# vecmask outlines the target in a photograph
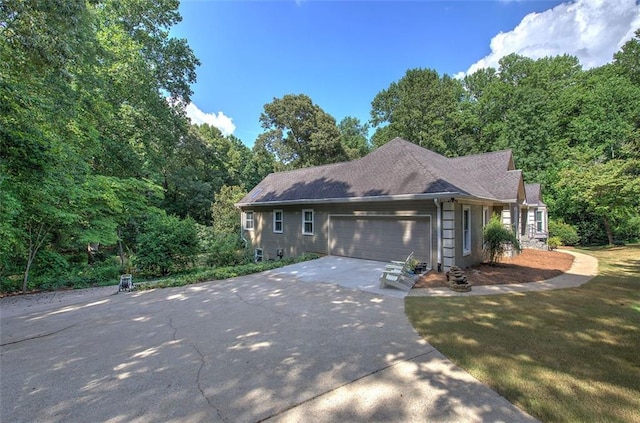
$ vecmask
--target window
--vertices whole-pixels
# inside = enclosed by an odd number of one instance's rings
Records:
[[[302,212],[302,224],[303,226],[302,231],[304,235],[314,235],[314,211],[311,209],[304,209]]]
[[[253,230],[254,228],[254,212],[252,211],[246,211],[245,214],[245,223],[244,228],[247,230]]]
[[[543,232],[544,230],[543,212],[539,210],[536,210],[535,217],[536,215],[536,231],[539,232]]]
[[[276,233],[283,233],[283,211],[281,210],[274,210],[273,213],[273,232]]]
[[[470,222],[471,218],[470,213],[470,206],[463,206],[463,220],[462,224],[463,228],[463,255],[469,255],[471,251],[471,233]]]
[[[483,228],[488,224],[491,218],[491,216],[489,212],[489,207],[487,206],[483,206]]]

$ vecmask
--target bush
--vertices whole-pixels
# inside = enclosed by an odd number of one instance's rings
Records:
[[[556,236],[549,238],[547,243],[548,245],[549,250],[554,250],[558,248],[558,247],[562,245],[562,241],[560,237]]]
[[[210,243],[207,253],[207,265],[220,267],[227,266],[231,266],[246,263],[251,260],[247,253],[248,250],[243,246],[238,235],[218,235],[213,242]]]
[[[520,244],[515,234],[510,229],[505,227],[502,223],[499,215],[494,214],[483,230],[484,240],[484,246],[487,253],[488,253],[489,263],[494,264],[498,262],[508,249],[510,247],[514,248],[518,251],[520,251]]]
[[[190,218],[182,220],[175,216],[168,216],[163,214],[152,218],[145,226],[144,231],[138,239],[138,248],[135,263],[141,270],[164,276],[171,272],[185,270],[194,260],[199,246],[195,221]]]
[[[580,239],[576,230],[573,226],[562,221],[551,220],[549,223],[549,233],[550,237],[559,238],[561,245],[572,246],[577,245]]]
[[[137,284],[140,289],[147,289],[171,287],[182,286],[206,281],[227,279],[278,268],[287,265],[319,258],[319,254],[307,253],[297,258],[286,258],[281,260],[267,261],[256,263],[248,263],[237,266],[230,266],[204,270],[188,274],[183,274],[153,282]]]

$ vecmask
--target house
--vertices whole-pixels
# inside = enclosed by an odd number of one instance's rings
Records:
[[[404,259],[410,252],[433,269],[448,270],[452,264],[464,268],[483,261],[483,229],[493,213],[499,213],[503,223],[522,233],[546,209],[540,199],[540,185],[530,186],[532,198],[528,201],[522,171],[517,170],[510,150],[452,158],[445,157],[400,138],[396,138],[362,158],[352,161],[269,174],[236,205],[241,209],[243,238],[265,259],[286,256],[295,256],[307,252],[384,261]],[[546,216],[540,218],[545,229]]]
[[[526,248],[547,249],[548,229],[548,216],[546,204],[543,203],[541,197],[541,184],[526,184],[525,189],[526,201],[521,210],[522,212],[521,218],[522,226],[520,230],[520,241],[522,246]]]

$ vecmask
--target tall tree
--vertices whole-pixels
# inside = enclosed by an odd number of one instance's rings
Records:
[[[374,146],[379,146],[387,142],[393,137],[399,136],[424,147],[440,153],[447,153],[455,131],[455,116],[458,112],[463,95],[462,84],[457,80],[453,79],[447,75],[441,77],[435,70],[427,69],[411,69],[397,82],[393,82],[389,87],[376,95],[372,102],[371,123],[377,130],[373,137]]]
[[[633,38],[625,43],[620,50],[614,54],[614,64],[619,73],[627,77],[636,85],[640,85],[640,28],[635,31]]]
[[[338,128],[341,134],[340,141],[349,159],[354,159],[362,157],[371,151],[368,139],[368,130],[369,128],[367,124],[362,124],[358,118],[348,116],[339,121]]]
[[[278,163],[285,169],[290,169],[332,163],[346,160],[347,156],[340,142],[340,132],[333,117],[329,115],[304,94],[294,95],[288,94],[265,105],[264,110],[260,117],[261,125],[266,131],[258,137],[257,143],[263,145],[265,149],[274,155]]]

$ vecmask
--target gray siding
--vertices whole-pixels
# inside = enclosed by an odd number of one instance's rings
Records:
[[[393,216],[402,216],[421,215],[430,216],[431,222],[430,248],[431,252],[431,264],[434,269],[437,261],[436,214],[436,208],[433,201],[397,201],[389,202],[355,203],[302,206],[247,207],[243,210],[254,210],[255,229],[251,231],[243,230],[244,235],[253,248],[263,248],[265,258],[275,258],[277,249],[283,249],[285,256],[296,256],[308,252],[323,254],[329,254],[329,227],[330,215],[374,216],[378,215]],[[314,209],[314,235],[302,235],[302,213],[302,209]],[[283,210],[283,233],[273,233],[273,210]],[[381,233],[380,237],[383,242],[385,234]]]
[[[247,207],[243,210],[253,210],[255,230],[243,232],[252,248],[263,248],[265,259],[276,258],[277,249],[283,249],[285,257],[296,256],[309,252],[327,255],[332,253],[329,241],[331,220],[337,217],[348,215],[357,220],[379,216],[395,217],[402,216],[406,222],[408,216],[415,216],[415,220],[423,222],[417,226],[430,228],[428,249],[430,253],[430,258],[417,257],[424,260],[429,260],[432,268],[437,269],[437,211],[434,201],[407,201],[331,204],[306,206]],[[451,233],[456,238],[452,240],[454,258],[452,263],[463,269],[484,261],[483,238],[483,205],[470,204],[471,218],[471,251],[469,255],[463,256],[463,240],[462,211],[465,203],[461,199],[459,202],[442,204],[451,204],[454,227]],[[372,250],[383,251],[385,243],[389,237],[389,230],[412,231],[412,224],[399,224],[394,230],[392,225],[379,232],[368,233],[367,244],[372,246]],[[406,243],[406,248],[389,248],[389,256],[399,260],[413,250],[418,257],[426,241],[418,238],[414,244],[410,239]],[[302,235],[302,209],[314,209],[314,235]],[[273,233],[273,210],[283,210],[283,233]],[[334,254],[343,254],[358,257],[367,256],[358,252],[335,250]],[[490,213],[501,213],[502,206],[494,204],[489,206]],[[443,240],[443,249],[447,248],[447,240]],[[448,232],[443,218],[443,231]]]
[[[456,246],[457,258],[456,265],[463,269],[469,267],[482,261],[484,257],[483,246],[483,207],[480,205],[470,205],[471,219],[471,246],[470,255],[463,256],[463,244],[462,213],[464,203],[456,203],[455,211],[456,219],[459,223],[456,227]]]

